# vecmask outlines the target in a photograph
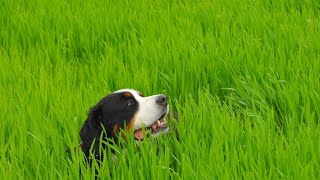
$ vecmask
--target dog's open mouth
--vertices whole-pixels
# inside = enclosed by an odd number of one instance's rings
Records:
[[[165,118],[161,118],[163,119],[156,121],[156,122],[145,129],[145,134],[148,136],[150,133],[152,136],[156,136],[160,134],[164,134],[168,132],[169,128],[166,123]],[[138,140],[143,140],[144,138],[144,134],[142,129],[139,129],[134,131],[135,139]]]

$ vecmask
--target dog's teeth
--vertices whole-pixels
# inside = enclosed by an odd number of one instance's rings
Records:
[[[160,120],[158,120],[157,123],[159,126],[161,124]]]

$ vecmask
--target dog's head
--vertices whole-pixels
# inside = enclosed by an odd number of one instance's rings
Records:
[[[169,128],[163,119],[167,114],[169,110],[169,104],[168,106],[167,96],[160,94],[144,97],[140,92],[130,89],[122,89],[114,92],[101,99],[90,111],[88,117],[81,128],[80,135],[83,142],[82,143],[81,147],[85,154],[89,157],[89,149],[94,141],[94,150],[97,155],[99,148],[99,141],[101,133],[105,130],[106,134],[103,139],[111,138],[117,141],[117,135],[121,129],[129,132],[134,131],[134,135],[137,140],[140,140],[144,138],[142,129],[145,128],[154,136],[168,132]]]

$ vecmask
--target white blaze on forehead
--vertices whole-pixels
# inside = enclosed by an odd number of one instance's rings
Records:
[[[121,89],[112,93],[117,93],[128,92],[132,94],[135,98],[137,97],[141,97],[139,94],[139,92],[133,89]]]
[[[136,100],[140,103],[139,101],[141,101],[139,100],[144,98],[140,96],[138,91],[137,91],[133,89],[123,89],[119,90],[112,93],[117,93],[128,92],[132,94]]]
[[[134,130],[136,130],[143,127],[142,126],[142,125],[147,126],[149,126],[156,122],[165,112],[165,107],[163,107],[159,106],[156,102],[157,98],[159,95],[154,95],[146,97],[142,97],[140,96],[138,91],[131,89],[123,89],[113,92],[116,93],[127,92],[131,93],[138,103],[140,105],[136,114],[136,119],[134,123]],[[169,106],[167,106],[166,110],[166,114],[169,110]]]

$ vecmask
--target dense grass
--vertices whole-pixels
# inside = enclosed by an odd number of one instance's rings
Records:
[[[0,179],[77,179],[81,168],[86,179],[95,176],[86,168],[80,151],[73,152],[68,159],[64,151],[66,146],[76,146],[80,141],[78,133],[89,108],[105,95],[115,90],[128,87],[137,89],[148,95],[156,93],[166,93],[170,98],[171,109],[178,111],[181,118],[177,126],[180,132],[181,141],[177,141],[173,134],[159,139],[159,153],[154,143],[146,141],[137,146],[130,139],[125,149],[118,149],[116,163],[110,159],[103,164],[99,176],[108,178],[110,171],[115,179],[166,179],[170,178],[187,179],[240,178],[257,179],[283,179],[320,178],[320,83],[320,3],[316,0],[272,0],[156,1],[139,0],[135,1],[79,0],[66,1],[60,0],[0,0]]]

